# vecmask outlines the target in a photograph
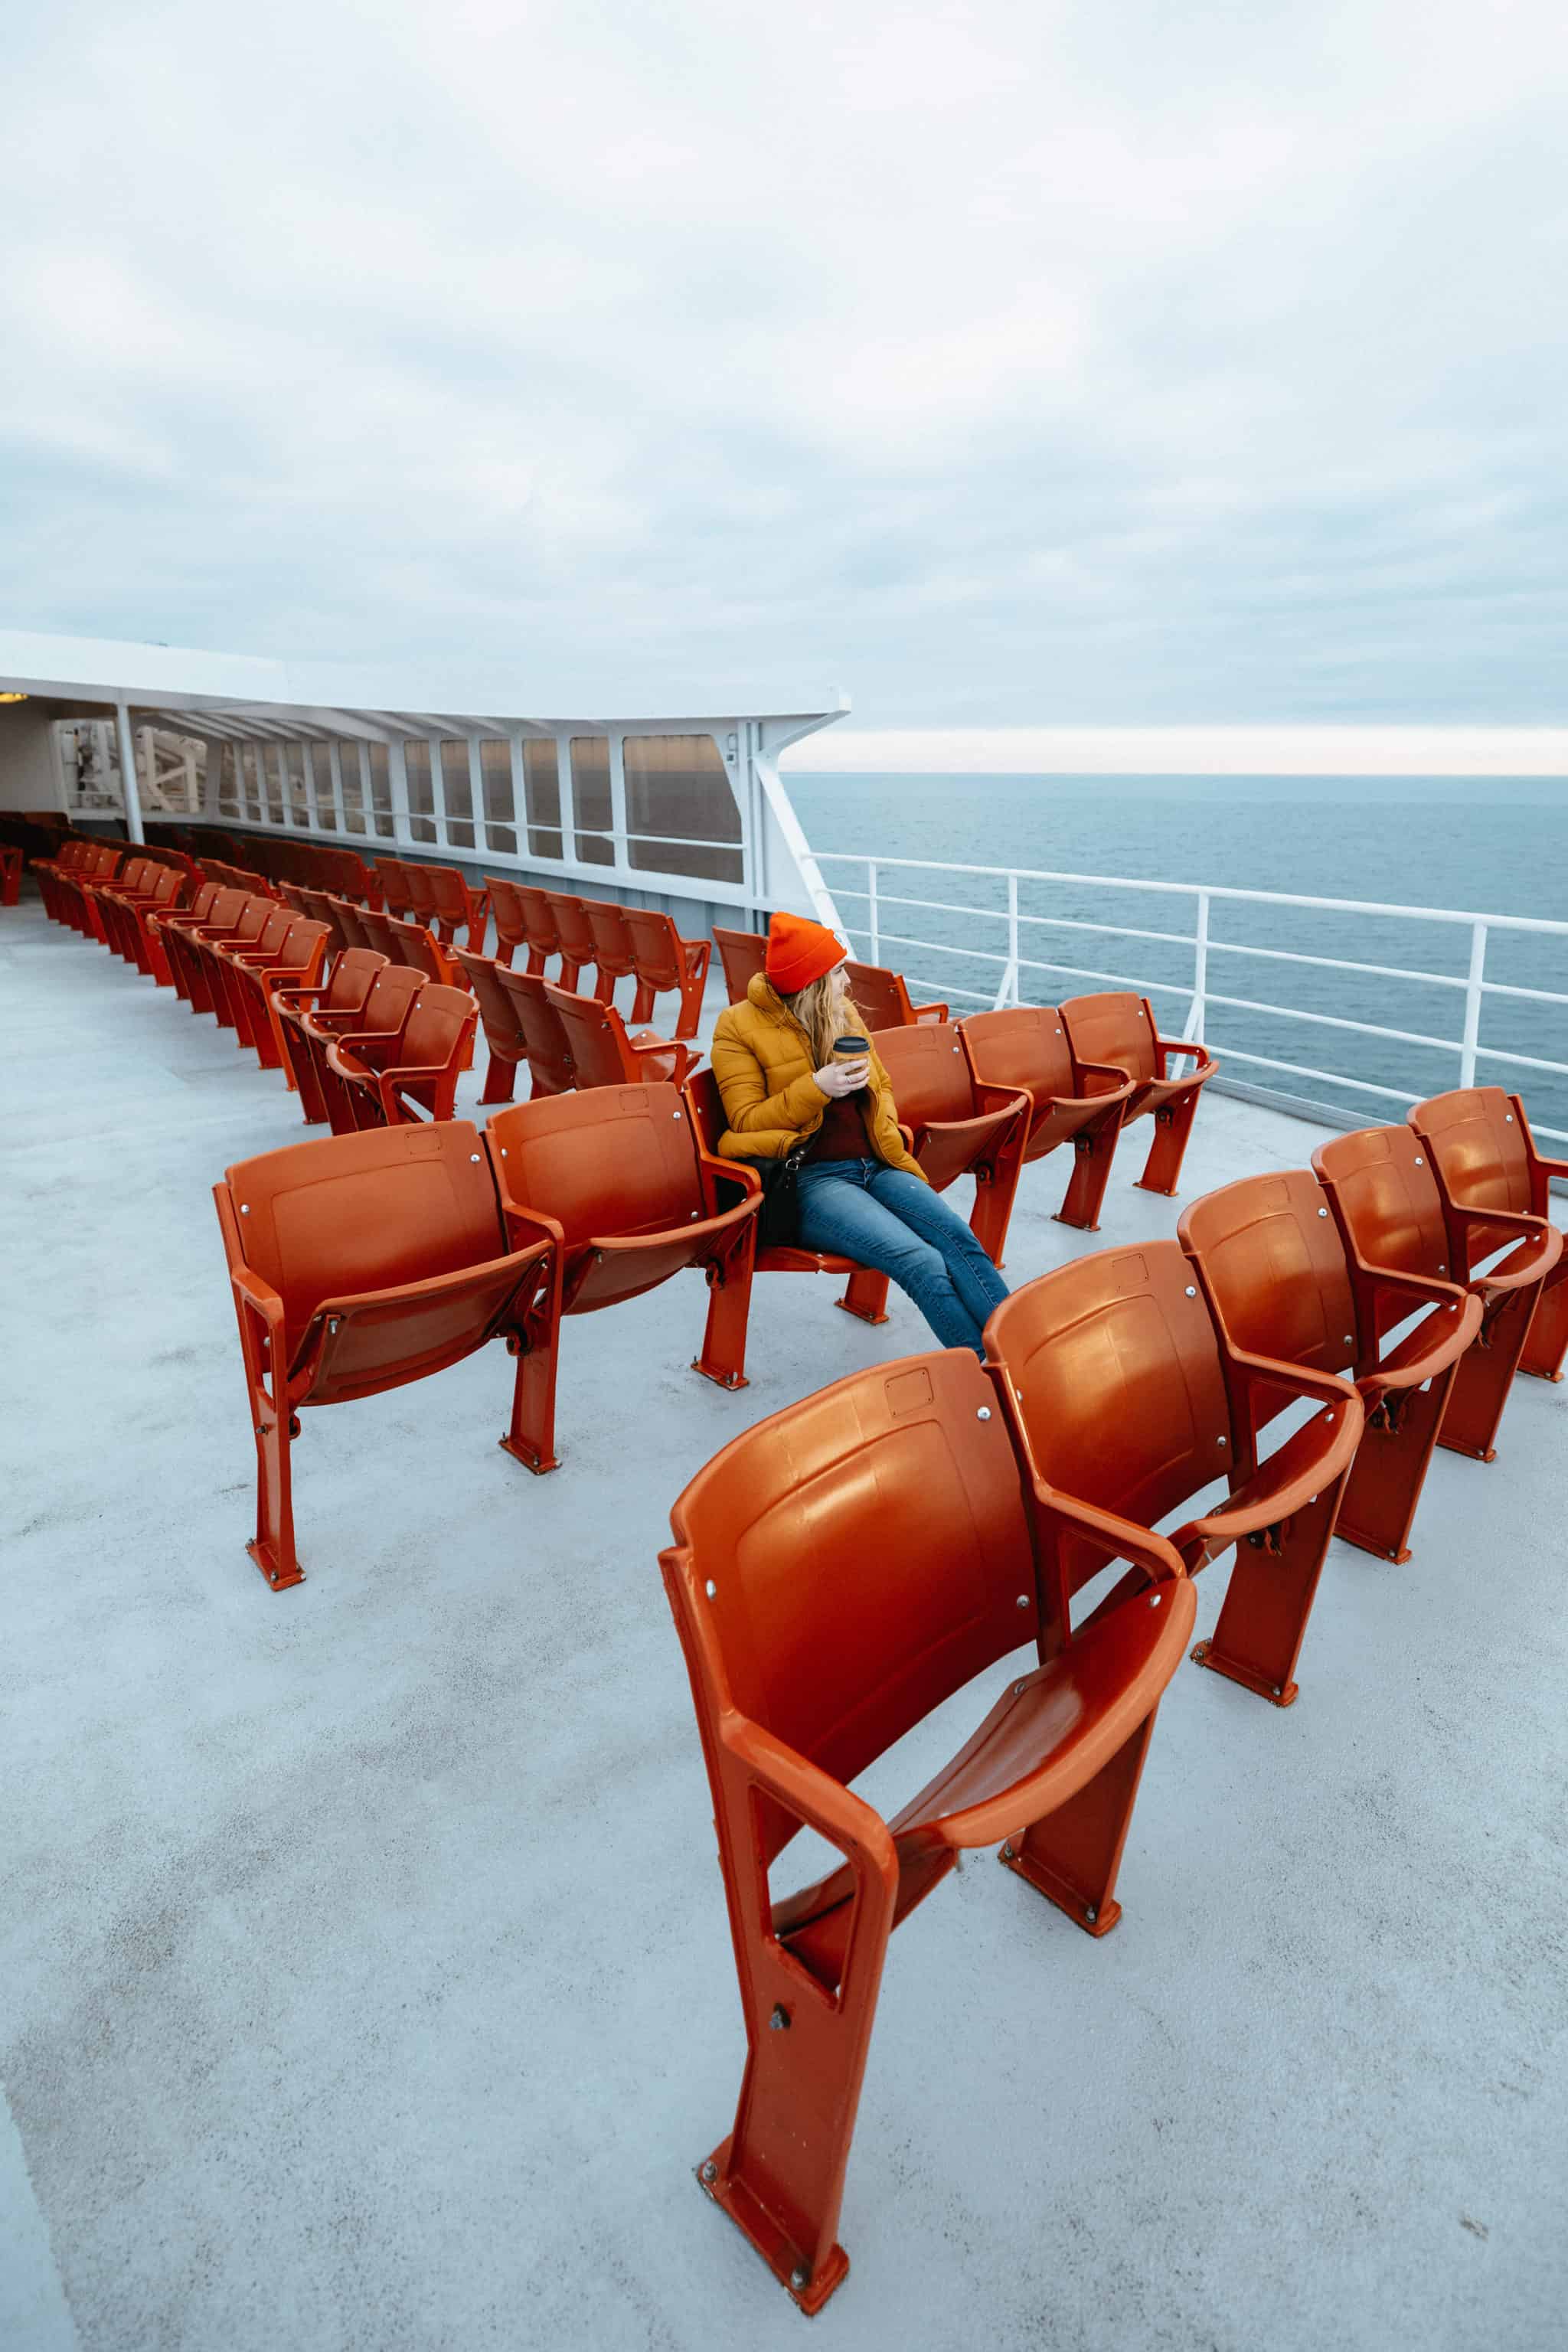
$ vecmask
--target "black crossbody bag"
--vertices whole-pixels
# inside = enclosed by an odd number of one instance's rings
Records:
[[[795,1246],[798,1234],[798,1174],[813,1139],[806,1138],[782,1159],[743,1159],[738,1163],[752,1170],[761,1181],[763,1198],[757,1219],[757,1244],[759,1248]]]

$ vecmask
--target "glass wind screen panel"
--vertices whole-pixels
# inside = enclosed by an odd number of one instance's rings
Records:
[[[265,797],[261,777],[259,747],[249,744],[240,746],[239,756],[243,783],[244,814],[252,821],[259,822],[264,814]]]
[[[225,743],[220,747],[217,799],[218,809],[223,814],[238,815],[241,806],[240,793],[236,748],[232,743]]]
[[[307,790],[305,746],[298,743],[289,743],[282,748],[290,821],[300,826],[310,826],[314,821]]]
[[[614,845],[612,840],[595,836],[609,834],[612,820],[608,739],[604,737],[571,738],[570,752],[576,825],[575,851],[578,861],[600,865],[614,865]]]
[[[429,743],[422,739],[406,739],[403,746],[404,751],[411,838],[421,843],[434,843],[437,837],[433,819],[434,804]]]
[[[339,741],[338,751],[344,831],[362,835],[366,829],[363,782],[360,746],[356,742]]]
[[[331,747],[324,743],[315,743],[309,747],[308,754],[313,788],[312,796],[314,803],[316,823],[321,829],[337,830],[337,822],[332,786]]]
[[[564,855],[562,832],[558,748],[553,739],[548,740],[528,740],[522,747],[528,833],[529,855],[558,861]]]
[[[265,813],[273,823],[282,824],[285,803],[285,789],[280,746],[264,744],[260,749],[265,791]]]
[[[468,740],[444,739],[440,745],[441,769],[446,804],[447,842],[456,848],[474,848],[472,784]]]
[[[717,742],[711,735],[627,735],[623,741],[627,835],[676,838],[628,839],[628,862],[635,867],[738,884],[743,880],[741,815]],[[692,841],[735,845],[734,848],[689,846]]]
[[[516,835],[512,821],[515,814],[510,742],[501,738],[482,740],[479,749],[486,845],[492,850],[515,855]]]
[[[395,835],[390,777],[388,746],[379,742],[373,742],[365,746],[364,755],[368,764],[371,802],[374,817],[374,832],[380,836],[391,839]]]

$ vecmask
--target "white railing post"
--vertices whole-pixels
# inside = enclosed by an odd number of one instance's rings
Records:
[[[1488,928],[1484,922],[1478,921],[1472,925],[1469,963],[1463,1041],[1460,1051],[1460,1087],[1473,1087],[1479,1031]]]
[[[879,923],[878,895],[878,868],[875,861],[868,858],[868,921],[869,936],[869,951],[868,961],[875,966],[880,964]]]
[[[1010,869],[1007,875],[1007,909],[1008,929],[1007,959],[993,1008],[997,1011],[1020,1001],[1018,971],[1019,955],[1017,874]]]
[[[1206,889],[1198,892],[1194,938],[1194,990],[1192,1002],[1183,1033],[1184,1042],[1203,1044],[1205,1036],[1207,951],[1209,940],[1210,895]]]

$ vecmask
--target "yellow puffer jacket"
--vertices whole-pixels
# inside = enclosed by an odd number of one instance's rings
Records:
[[[787,1011],[765,976],[757,973],[750,982],[746,1001],[729,1006],[718,1018],[710,1051],[711,1066],[721,1092],[727,1124],[719,1147],[722,1157],[779,1160],[821,1127],[830,1098],[816,1085],[816,1059],[805,1029]],[[874,1107],[870,1125],[875,1152],[887,1165],[923,1178],[900,1133],[890,1080],[873,1047],[869,1090]]]

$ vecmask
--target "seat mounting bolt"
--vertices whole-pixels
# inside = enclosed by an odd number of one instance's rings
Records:
[[[803,2291],[809,2283],[810,2273],[803,2266],[798,2266],[791,2272],[791,2287],[797,2292]]]
[[[717,2166],[713,2159],[710,2158],[704,2162],[700,2169],[700,2177],[705,2183],[711,2184],[717,2177]]]
[[[1098,1916],[1097,1909],[1094,1906],[1088,1906],[1086,1909],[1085,1916],[1087,1922],[1091,1925],[1096,1924]]]
[[[790,2013],[783,2004],[775,2004],[771,2014],[769,2021],[770,2029],[776,2031],[788,2030],[791,2024]]]
[[[1005,1861],[1010,1861],[1015,1858],[1013,1843],[1009,1841],[1005,1843],[1001,1850],[1001,1858]]]

